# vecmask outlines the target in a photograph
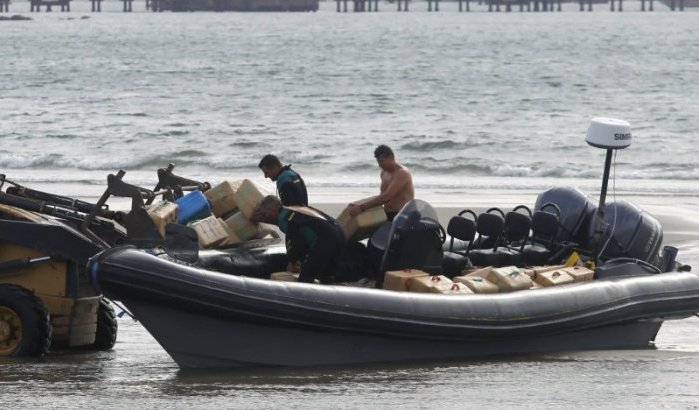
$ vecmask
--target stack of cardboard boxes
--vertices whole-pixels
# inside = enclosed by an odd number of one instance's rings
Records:
[[[400,271],[388,271],[384,276],[383,289],[398,291],[423,292],[449,294],[483,294],[507,292],[559,285],[568,283],[592,280],[594,274],[592,270],[579,266],[567,267],[563,265],[520,268],[513,266],[495,268],[487,267],[465,271],[463,275],[455,277],[451,280],[443,276],[431,276],[426,272],[415,269],[408,269]]]
[[[257,238],[276,232],[270,225],[254,223],[250,221],[254,209],[268,193],[261,187],[249,179],[235,181],[225,181],[215,186],[203,193],[195,191],[173,202],[163,201],[150,205],[146,210],[163,237],[167,223],[176,222],[186,224],[196,231],[201,246],[206,248],[229,245]]]

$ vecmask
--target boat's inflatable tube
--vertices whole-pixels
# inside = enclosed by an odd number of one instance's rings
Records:
[[[561,332],[625,321],[672,316],[688,316],[699,309],[699,277],[691,273],[670,273],[604,280],[535,290],[493,295],[450,296],[387,291],[373,289],[280,282],[222,274],[182,265],[126,246],[109,250],[95,257],[90,268],[95,285],[108,296],[117,299],[146,300],[180,308],[203,310],[213,315],[230,315],[255,321],[259,320],[321,328],[330,328],[414,338],[463,339],[482,339],[507,338],[532,334]]]

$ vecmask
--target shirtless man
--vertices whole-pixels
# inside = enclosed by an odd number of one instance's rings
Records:
[[[390,147],[383,145],[379,145],[374,152],[374,155],[378,164],[381,169],[381,186],[379,195],[362,204],[357,204],[351,203],[349,212],[351,216],[355,216],[367,209],[382,205],[390,222],[408,201],[414,199],[414,189],[411,175],[409,169],[395,161],[394,154]]]

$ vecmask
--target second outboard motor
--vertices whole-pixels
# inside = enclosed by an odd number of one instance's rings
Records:
[[[572,241],[578,243],[586,243],[588,239],[589,234],[586,230],[596,210],[596,206],[590,197],[577,188],[564,186],[551,188],[538,195],[535,205],[535,210],[543,210],[551,211],[544,206],[548,204],[554,204],[560,211],[560,226],[557,233],[556,242]]]
[[[443,253],[440,235],[440,225],[435,211],[427,202],[420,200],[413,200],[405,205],[392,222],[380,267],[377,285],[382,282],[384,272],[388,270],[413,269],[420,269],[431,274],[441,274]]]
[[[609,224],[602,240],[603,245],[601,259],[609,259],[619,257],[628,257],[641,260],[658,266],[658,256],[663,237],[661,225],[654,217],[627,201],[616,201],[605,205],[605,222]]]

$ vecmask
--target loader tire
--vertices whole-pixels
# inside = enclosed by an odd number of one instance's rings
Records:
[[[103,298],[100,301],[97,322],[97,327],[94,344],[91,346],[95,350],[110,350],[115,344],[117,336],[118,326],[116,315],[112,304],[107,299]]]
[[[42,301],[30,291],[19,285],[0,285],[0,356],[27,357],[44,355],[48,352],[52,338],[52,329],[48,312]]]

